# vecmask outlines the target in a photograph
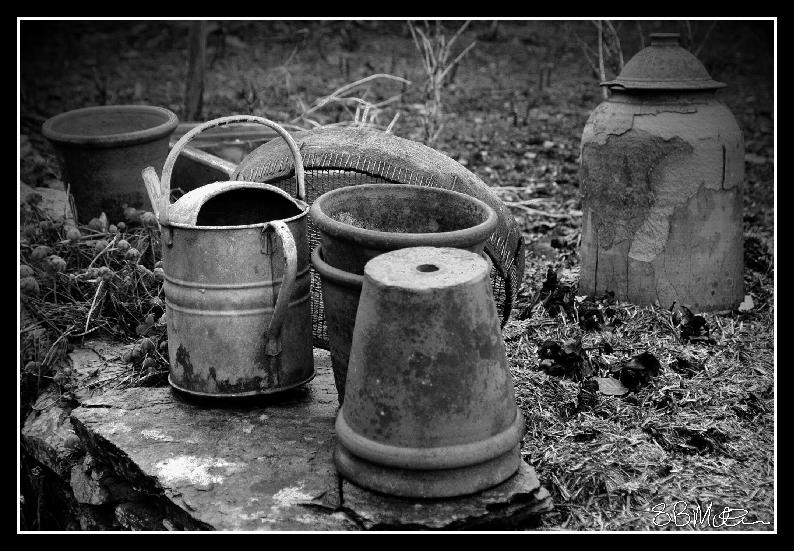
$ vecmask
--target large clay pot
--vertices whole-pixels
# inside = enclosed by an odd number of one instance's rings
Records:
[[[56,115],[45,122],[42,128],[44,136],[54,145],[65,181],[74,197],[78,220],[85,223],[105,212],[111,221],[123,220],[123,204],[138,208],[146,206],[146,191],[141,182],[141,171],[148,166],[162,167],[169,150],[169,138],[178,125],[177,115],[165,108],[145,105],[115,105],[83,108]]]
[[[631,59],[616,80],[602,84],[611,89],[611,97],[593,111],[583,131],[581,149],[581,181],[583,216],[580,291],[594,296],[613,291],[617,298],[641,305],[657,303],[669,308],[676,302],[700,311],[727,309],[737,306],[743,298],[742,192],[744,173],[744,149],[742,132],[730,111],[714,94],[723,84],[712,80],[701,63],[692,54],[678,46],[677,35],[652,35],[652,43]]]
[[[328,126],[292,134],[299,144],[305,168],[307,201],[310,205],[321,195],[333,189],[366,184],[394,184],[417,185],[448,189],[480,199],[494,209],[497,215],[497,226],[486,242],[484,250],[492,262],[491,283],[503,327],[507,322],[523,279],[525,260],[525,252],[521,229],[509,209],[495,192],[476,175],[458,162],[441,152],[418,142],[397,136],[392,133],[361,126]],[[275,139],[258,148],[241,162],[232,176],[232,180],[248,180],[272,184],[292,193],[295,188],[294,167],[291,153],[282,140]],[[322,293],[322,283],[317,270],[312,269],[312,297],[314,345],[325,349],[329,347]],[[312,251],[319,243],[319,234],[310,219],[308,227],[309,241]]]
[[[489,262],[476,253],[452,248],[417,247],[398,250],[382,254],[367,263],[350,356],[346,396],[336,421],[337,443],[335,462],[341,474],[359,485],[384,493],[412,497],[446,497],[467,494],[498,484],[514,474],[521,462],[519,447],[524,431],[524,420],[516,404],[496,307],[488,280]]]
[[[487,240],[496,229],[497,219],[496,212],[483,202],[468,195],[440,188],[394,184],[377,184],[343,187],[325,193],[312,204],[309,212],[311,220],[320,234],[321,247],[314,250],[312,262],[322,281],[324,315],[326,320],[333,368],[340,404],[344,399],[344,385],[364,267],[369,260],[382,253],[406,247],[423,246],[455,247],[481,254]]]

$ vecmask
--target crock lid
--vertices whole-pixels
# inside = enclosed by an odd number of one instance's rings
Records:
[[[727,85],[711,78],[703,64],[691,53],[679,45],[679,33],[654,33],[650,35],[651,44],[633,56],[614,80],[600,83],[604,86],[618,89],[635,90],[711,90],[721,88]]]

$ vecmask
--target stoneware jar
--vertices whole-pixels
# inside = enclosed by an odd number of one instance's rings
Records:
[[[732,113],[714,94],[724,84],[712,80],[702,63],[694,55],[678,45],[678,34],[653,34],[650,45],[634,56],[615,80],[601,84],[610,88],[611,96],[593,111],[584,129],[581,146],[581,183],[583,215],[580,290],[585,294],[598,296],[610,291],[619,299],[642,305],[658,304],[670,308],[675,301],[701,311],[733,308],[743,300],[742,190],[744,174],[744,147],[742,133]]]

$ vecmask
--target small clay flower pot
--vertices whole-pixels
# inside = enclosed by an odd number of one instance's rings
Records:
[[[376,257],[366,265],[349,362],[345,398],[336,421],[337,443],[335,462],[340,473],[357,485],[388,494],[411,497],[447,497],[474,493],[504,481],[515,473],[520,463],[519,446],[524,433],[524,420],[516,404],[496,307],[489,282],[489,263],[478,254],[453,248],[416,247],[393,251]]]
[[[43,135],[54,145],[65,181],[74,197],[79,221],[85,223],[104,212],[112,222],[123,220],[123,205],[146,209],[148,203],[146,190],[141,180],[141,171],[148,166],[153,166],[160,170],[169,151],[169,137],[178,125],[177,115],[165,108],[143,105],[115,105],[90,107],[62,113],[47,120],[42,127]]]
[[[496,229],[498,218],[495,211],[483,201],[462,193],[440,188],[399,184],[370,184],[344,187],[329,191],[316,199],[309,210],[314,227],[319,231],[321,246],[312,255],[312,264],[320,275],[323,291],[323,304],[328,330],[328,338],[339,401],[343,404],[345,391],[344,384],[359,295],[366,262],[385,252],[408,247],[427,246],[461,248],[481,255],[486,242]]]

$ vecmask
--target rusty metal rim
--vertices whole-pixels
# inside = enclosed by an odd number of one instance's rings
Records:
[[[408,470],[388,467],[372,463],[353,454],[338,442],[334,451],[334,464],[341,475],[356,484],[380,492],[403,497],[422,498],[437,498],[452,497],[470,494],[498,485],[514,475],[521,463],[520,446],[516,445],[505,453],[484,462],[454,469],[426,470]]]
[[[248,397],[268,395],[289,390],[305,384],[311,381],[316,375],[316,370],[313,369],[311,375],[304,380],[290,385],[276,387],[260,391],[253,391],[238,393],[229,393],[225,394],[217,393],[208,393],[184,389],[173,382],[170,372],[168,378],[168,382],[170,386],[179,392],[198,397],[205,398],[215,398],[219,399],[238,398],[244,398]]]
[[[261,229],[268,225],[270,221],[253,224],[228,226],[206,226],[192,225],[169,221],[160,225],[164,228],[178,228],[184,230],[213,230],[218,231],[248,229]],[[286,223],[295,221],[306,215],[309,211],[309,205],[299,199],[293,197],[279,189],[274,187],[274,190],[278,190],[281,194],[295,203],[297,207],[301,209],[301,212],[291,217],[279,219]],[[207,197],[208,199],[215,195]]]
[[[251,309],[225,310],[209,310],[189,308],[176,304],[172,300],[166,299],[166,305],[173,310],[190,314],[196,314],[204,316],[244,316],[259,315],[265,313],[269,313],[274,311],[274,307]],[[290,308],[297,306],[309,300],[311,295],[307,295],[295,301],[290,302],[288,306]]]
[[[356,289],[362,289],[365,276],[352,273],[339,269],[328,264],[322,259],[321,245],[319,245],[312,251],[311,258],[312,264],[319,274],[321,278],[335,284]]]
[[[309,210],[311,220],[319,231],[365,247],[384,250],[412,246],[437,246],[460,247],[462,243],[475,243],[479,241],[487,241],[497,228],[498,218],[495,210],[483,201],[470,195],[443,188],[404,184],[360,184],[362,185],[340,187],[325,193],[316,199]],[[408,233],[379,231],[355,227],[341,222],[330,217],[322,210],[324,202],[337,196],[349,193],[358,194],[365,193],[368,189],[377,190],[392,189],[402,191],[408,189],[435,190],[419,192],[433,194],[453,194],[465,202],[476,205],[486,216],[484,221],[472,227],[446,232],[424,233]]]
[[[219,284],[195,282],[180,279],[165,274],[164,279],[175,286],[180,287],[207,289],[217,289],[221,290],[232,289],[244,289],[264,287],[270,287],[274,284],[280,284],[283,279],[232,284]],[[295,274],[297,279],[308,274],[310,270],[308,266]]]
[[[110,105],[108,106],[94,106],[77,109],[58,114],[45,121],[42,126],[42,133],[48,140],[68,146],[87,146],[99,148],[126,146],[149,142],[168,136],[178,127],[178,117],[171,111],[162,107],[147,105]],[[58,130],[54,127],[59,123],[85,115],[94,116],[98,113],[123,112],[121,111],[163,115],[162,122],[152,127],[141,130],[102,135],[74,134]]]
[[[457,468],[484,462],[503,454],[521,442],[525,429],[525,421],[520,409],[516,407],[516,415],[511,425],[501,432],[486,439],[470,443],[429,448],[415,448],[391,445],[374,441],[355,432],[344,418],[344,403],[336,419],[335,428],[338,440],[345,448],[355,455],[377,464],[412,470],[417,469],[431,470]]]

